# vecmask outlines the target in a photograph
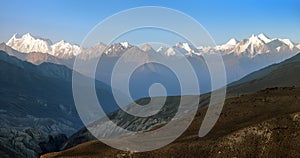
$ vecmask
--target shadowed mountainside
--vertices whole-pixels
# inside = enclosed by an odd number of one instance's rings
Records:
[[[43,63],[39,65],[35,65],[8,55],[5,51],[0,51],[0,111],[0,142],[1,146],[0,151],[2,158],[10,155],[13,157],[36,157],[42,153],[59,150],[63,143],[67,140],[66,136],[61,134],[70,135],[79,130],[83,125],[76,111],[73,99],[72,88],[72,70],[62,65],[58,65],[50,63]],[[96,81],[96,89],[99,96],[103,97],[110,98],[110,87],[103,83]]]

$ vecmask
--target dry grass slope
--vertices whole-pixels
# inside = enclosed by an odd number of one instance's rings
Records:
[[[55,153],[50,153],[42,156],[43,158],[64,157],[90,158],[93,157],[131,157],[135,158],[150,157],[184,157],[190,158],[193,157],[279,157],[300,157],[300,88],[289,87],[287,88],[274,88],[268,89],[255,93],[227,99],[221,116],[213,129],[209,134],[202,138],[197,137],[199,128],[207,108],[200,108],[193,122],[186,132],[182,135],[174,142],[160,149],[154,151],[139,153],[130,153],[114,149],[98,141],[92,141],[84,143],[64,151]]]

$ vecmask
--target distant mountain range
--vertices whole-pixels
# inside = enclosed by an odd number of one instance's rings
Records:
[[[245,55],[251,57],[255,57],[256,55],[268,53],[270,54],[275,53],[288,53],[295,52],[299,51],[300,46],[298,43],[298,45],[294,43],[288,39],[272,38],[272,39],[261,33],[261,34],[257,35],[257,36],[253,34],[248,39],[244,39],[240,41],[238,41],[234,38],[229,40],[226,44],[218,46],[217,46],[211,50],[210,49],[204,49],[204,51],[208,50],[211,51],[216,50],[220,51],[224,55],[233,54],[231,53],[238,55]]]
[[[47,53],[34,52],[28,53],[24,53],[16,50],[8,46],[4,43],[0,43],[0,50],[4,51],[8,54],[12,56],[14,56],[21,60],[26,61],[27,61],[36,65],[37,65],[41,64],[45,62],[57,64],[62,65],[64,65],[72,69],[74,60],[73,58],[69,59],[62,59],[54,56]]]
[[[215,53],[219,51],[224,55],[232,54],[239,55],[245,55],[251,57],[255,57],[256,55],[268,53],[287,53],[296,52],[300,50],[300,44],[297,44],[288,39],[270,38],[262,33],[257,36],[253,34],[248,39],[244,39],[239,41],[234,38],[230,39],[226,44],[220,45],[213,47],[193,46],[187,43],[178,43],[174,46],[170,47],[160,47],[158,50],[152,50],[168,56],[172,56],[180,53],[185,55],[194,56],[201,56],[202,53]],[[34,36],[29,33],[22,35],[15,34],[6,43],[7,46],[9,46],[18,51],[25,53],[37,52],[50,54],[56,57],[65,59],[70,58],[81,55],[85,56],[88,55],[93,55],[97,54],[100,50],[104,50],[105,54],[109,54],[114,56],[123,53],[121,52],[133,46],[127,42],[116,43],[109,46],[102,43],[96,43],[93,47],[89,48],[83,48],[78,45],[69,43],[63,40],[53,44],[51,40]],[[148,47],[152,47],[149,44]]]
[[[203,53],[217,53],[218,51],[222,54],[226,68],[228,82],[232,82],[228,88],[228,96],[235,96],[255,92],[266,88],[286,86],[300,86],[300,80],[296,72],[300,70],[300,58],[297,54],[300,50],[299,45],[285,39],[271,39],[262,34],[239,41],[232,39],[227,43],[213,48],[194,47],[186,43],[179,43],[169,48],[161,48],[154,50],[150,45],[146,44],[140,47],[134,46],[126,42],[118,43],[109,46],[99,43],[90,48],[81,48],[63,41],[54,44],[49,40],[35,37],[29,34],[21,36],[15,35],[6,43],[0,44],[0,87],[0,154],[4,153],[14,157],[36,157],[41,153],[59,150],[63,147],[67,148],[94,138],[84,129],[75,134],[68,140],[64,134],[70,135],[79,130],[82,125],[75,108],[72,93],[72,72],[90,81],[90,79],[72,70],[75,57],[88,62],[98,56],[100,51],[104,50],[104,55],[96,73],[96,91],[99,99],[104,98],[105,109],[110,112],[116,109],[111,90],[110,80],[112,68],[116,62],[125,51],[130,50],[135,53],[133,58],[126,59],[127,62],[137,62],[146,61],[154,54],[171,60],[180,64],[179,53],[186,55],[188,60],[194,68],[200,83],[202,93],[210,92],[210,77],[204,60],[202,56]],[[162,82],[170,91],[169,96],[174,96],[179,94],[178,81],[174,80],[171,72],[160,65],[149,63],[141,67],[133,76],[133,84],[130,89],[134,99],[139,99],[137,102],[147,102],[147,98],[140,99],[148,95],[148,87],[155,82]],[[144,122],[145,128],[155,128],[156,123],[162,123],[172,118],[172,112],[177,112],[175,107],[170,111],[166,111],[160,116],[161,120],[154,118],[135,119],[136,123]],[[114,118],[114,113],[124,117],[125,113],[120,110],[110,114],[116,123],[129,129],[138,130],[135,126],[126,123],[127,119]],[[209,97],[208,93],[200,104],[201,106],[206,105]],[[173,104],[178,98],[170,97],[168,103]],[[119,78],[120,83],[123,83],[123,78]]]
[[[209,72],[202,54],[207,53],[220,53],[223,58],[227,75],[227,82],[230,83],[239,79],[250,73],[272,64],[280,62],[291,57],[300,52],[300,45],[293,42],[288,39],[270,38],[263,34],[255,35],[251,35],[248,39],[244,39],[239,41],[233,38],[229,40],[226,44],[213,47],[199,47],[193,46],[187,43],[178,43],[174,46],[168,47],[161,47],[155,50],[148,44],[139,47],[132,45],[127,42],[116,43],[108,46],[102,43],[98,43],[89,48],[85,48],[62,41],[54,44],[48,39],[38,38],[28,33],[22,36],[15,34],[8,42],[0,44],[0,50],[4,50],[10,55],[15,56],[20,59],[37,65],[46,62],[64,65],[72,69],[75,58],[88,62],[93,60],[100,55],[100,52],[104,51],[102,63],[97,64],[96,79],[105,83],[111,86],[111,77],[112,69],[122,54],[129,50],[135,52],[136,56],[126,59],[129,62],[133,62],[137,63],[146,62],[154,56],[161,58],[166,58],[166,60],[171,60],[177,63],[181,63],[180,55],[185,55],[192,65],[197,75],[201,89],[201,93],[206,93],[212,90],[210,86],[210,79]],[[139,89],[132,87],[131,92],[134,99],[137,99],[149,96],[148,91],[149,85],[154,82],[161,82],[172,88],[168,91],[168,95],[180,95],[180,89],[175,86],[179,82],[172,76],[172,72],[164,67],[156,64],[148,63],[141,68],[133,75],[132,80],[136,87],[140,87]],[[119,81],[122,82],[124,79],[120,77]],[[186,95],[193,94],[188,92]]]
[[[72,45],[64,41],[63,40],[57,43],[53,44],[52,45],[52,40],[35,37],[28,33],[20,37],[18,34],[14,34],[13,36],[6,44],[17,50],[21,52],[27,53],[36,52],[45,53],[62,58],[70,57],[70,56],[74,55],[78,55],[80,52],[80,47],[76,45]]]

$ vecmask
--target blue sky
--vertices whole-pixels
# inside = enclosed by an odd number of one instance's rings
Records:
[[[80,44],[87,33],[98,23],[107,17],[120,11],[134,7],[147,6],[162,6],[178,10],[191,16],[204,26],[218,44],[224,43],[232,37],[239,39],[248,38],[252,33],[257,34],[262,32],[271,37],[289,38],[296,43],[300,43],[300,1],[294,0],[271,1],[269,0],[251,0],[247,1],[237,0],[228,1],[222,0],[191,1],[187,0],[156,0],[152,1],[136,0],[101,0],[96,1],[76,0],[6,0],[2,0],[1,4],[0,17],[1,24],[0,33],[0,41],[6,41],[15,33],[23,34],[29,32],[37,36],[48,38],[55,42],[63,39],[69,42]]]

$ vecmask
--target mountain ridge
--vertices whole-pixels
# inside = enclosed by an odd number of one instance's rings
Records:
[[[156,52],[159,52],[168,56],[172,56],[179,53],[190,56],[194,55],[199,56],[203,53],[207,53],[216,52],[220,51],[222,55],[227,55],[233,53],[239,55],[245,54],[250,57],[254,57],[258,54],[274,52],[277,53],[282,53],[298,51],[300,50],[300,44],[297,44],[288,39],[274,38],[270,38],[261,32],[258,36],[253,34],[247,39],[243,39],[239,41],[234,38],[230,39],[227,43],[219,45],[213,47],[193,46],[187,43],[183,43],[179,42],[173,46],[163,49],[156,50]],[[97,47],[100,43],[96,44],[92,47],[87,48],[83,48],[78,45],[69,43],[63,40],[53,44],[51,40],[37,37],[34,36],[28,33],[18,37],[16,33],[5,44],[21,52],[27,53],[34,52],[38,52],[45,53],[61,58],[71,58],[79,55],[80,54],[87,54],[87,52],[92,53],[95,48],[102,50],[102,52],[104,47],[104,54],[109,54],[114,52],[118,52],[133,46],[127,42],[122,42],[109,45],[101,44],[101,47]]]
[[[111,45],[107,45],[102,43],[98,43],[92,47],[79,49],[84,52],[78,53],[77,51],[77,56],[69,53],[64,54],[65,49],[70,47],[67,42],[61,40],[59,45],[68,45],[65,47],[57,47],[58,53],[61,49],[61,52],[55,55],[51,55],[47,53],[36,52],[32,53],[23,53],[12,49],[8,51],[10,46],[4,46],[4,48],[0,48],[6,50],[11,55],[17,56],[19,59],[33,63],[38,65],[44,62],[49,62],[64,65],[72,69],[74,64],[75,58],[81,61],[88,62],[96,60],[102,54],[101,61],[97,64],[96,79],[105,83],[111,86],[111,76],[114,65],[122,55],[128,51],[132,52],[130,57],[126,57],[126,62],[138,63],[142,63],[152,58],[164,58],[171,61],[171,60],[180,64],[183,56],[186,56],[188,60],[191,64],[198,78],[199,83],[201,87],[201,93],[206,93],[211,91],[210,82],[210,75],[203,55],[204,53],[211,54],[218,53],[222,56],[227,76],[227,82],[230,83],[238,80],[246,75],[269,65],[280,62],[291,57],[300,51],[297,44],[292,43],[291,41],[277,38],[270,38],[263,34],[256,35],[252,34],[248,39],[239,40],[232,38],[224,45],[211,48],[198,47],[197,48],[187,43],[177,43],[173,46],[169,47],[161,47],[157,50],[154,50],[149,44],[140,46],[140,47],[132,45],[127,42],[115,43]],[[157,82],[157,78],[159,75],[159,81],[170,87],[168,91],[169,95],[180,95],[180,90],[173,85],[178,84],[176,78],[173,79],[172,72],[157,64],[148,63],[133,74],[132,78],[135,84],[131,86],[139,85],[143,89],[148,89],[152,82]],[[133,88],[131,92],[135,99],[148,96],[148,91]],[[127,73],[125,72],[120,72],[121,77],[126,75],[121,75],[121,73]],[[124,77],[118,80],[123,81]],[[192,94],[188,92],[184,95]]]

